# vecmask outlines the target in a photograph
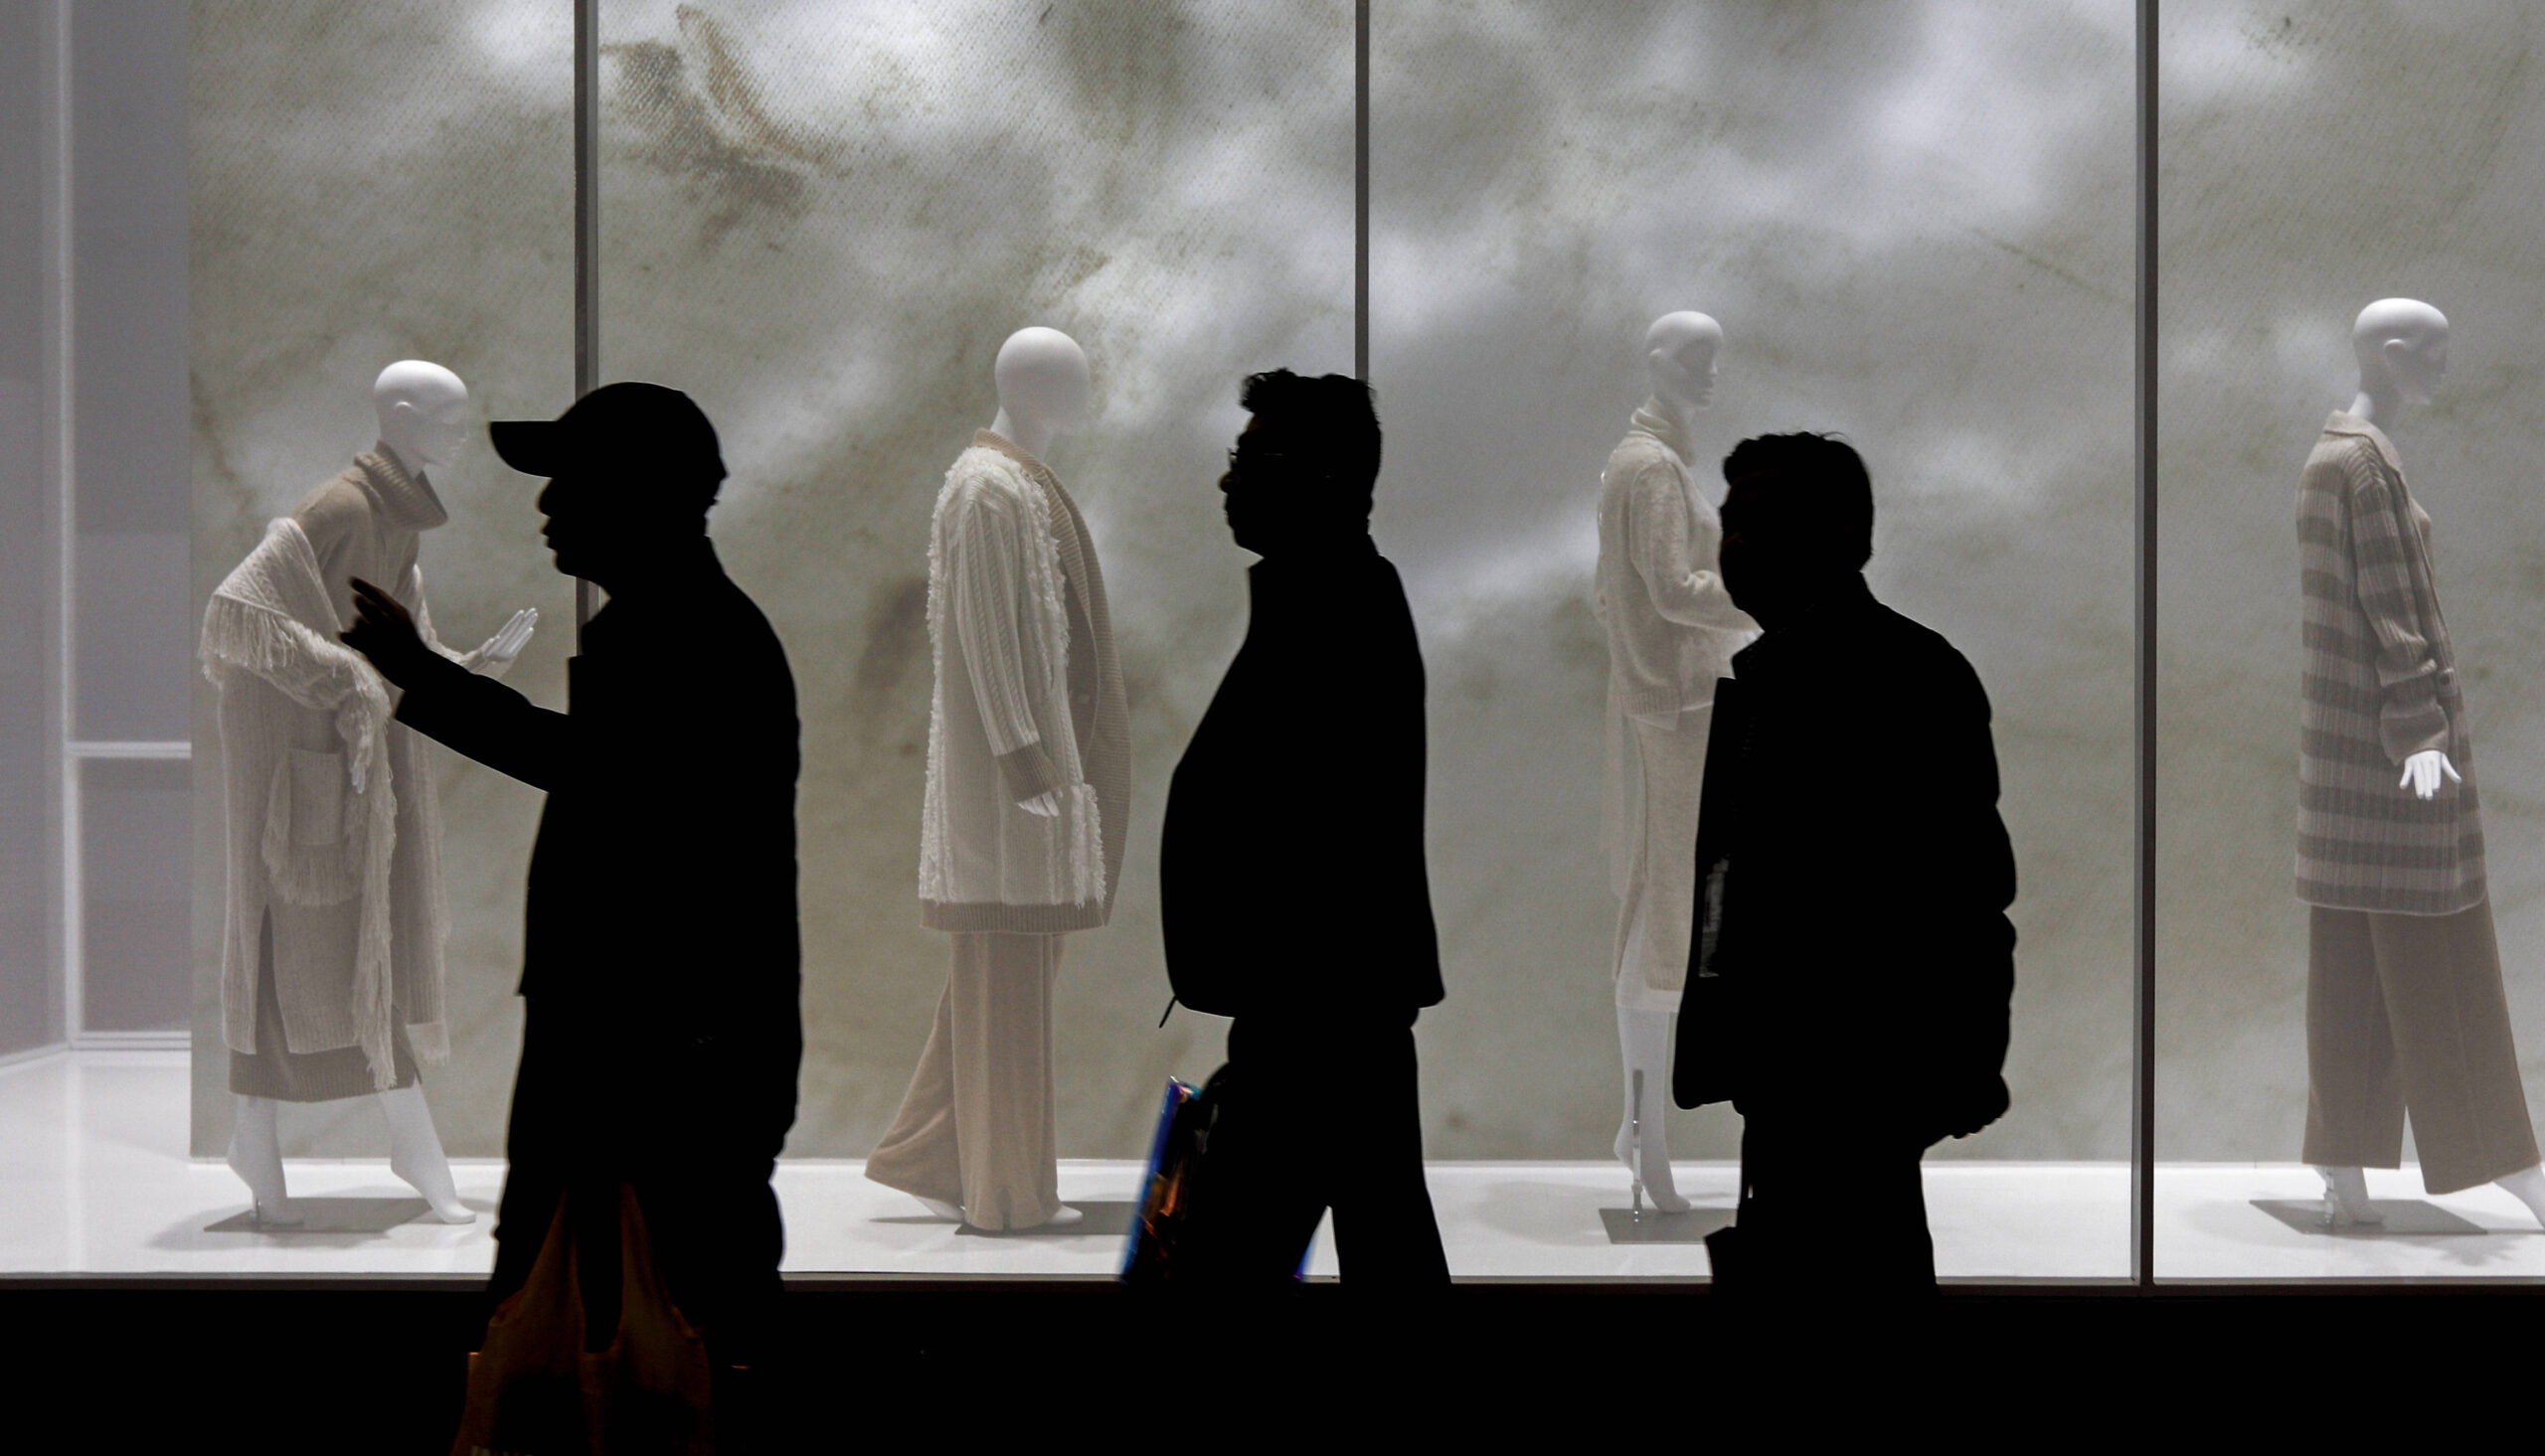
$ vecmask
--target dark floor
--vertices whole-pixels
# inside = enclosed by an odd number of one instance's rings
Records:
[[[1524,1419],[1578,1421],[1565,1444],[1636,1451],[1690,1445],[1716,1419],[1818,1430],[1898,1418],[1940,1435],[1933,1422],[1957,1408],[2016,1441],[2031,1409],[2068,1409],[2061,1428],[2078,1439],[2128,1413],[2205,1419],[2209,1402],[2252,1408],[2377,1400],[2423,1365],[2460,1381],[2495,1354],[2530,1388],[2539,1288],[2107,1292],[1962,1288],[1905,1316],[1843,1305],[1782,1312],[1765,1326],[1748,1325],[1701,1286],[1460,1286],[1435,1303],[1393,1306],[1322,1285],[1273,1307],[1223,1309],[1134,1297],[1107,1283],[799,1287],[788,1296],[789,1349],[762,1391],[766,1451],[967,1451],[1002,1429],[1044,1433],[1035,1444],[1260,1449],[1420,1428],[1430,1438],[1385,1445],[1434,1450],[1449,1430],[1474,1433],[1457,1447],[1522,1436]],[[84,1412],[89,1437],[47,1449],[447,1452],[482,1309],[467,1286],[336,1288],[206,1283],[0,1288],[0,1316],[18,1337],[4,1382],[48,1410]]]

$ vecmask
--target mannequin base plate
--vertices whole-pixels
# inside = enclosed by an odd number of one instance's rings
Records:
[[[1661,1243],[1701,1243],[1708,1234],[1733,1222],[1732,1210],[1696,1208],[1679,1213],[1664,1213],[1646,1208],[1638,1218],[1633,1209],[1604,1208],[1599,1211],[1611,1244]]]
[[[431,1207],[421,1198],[296,1198],[292,1203],[301,1222],[279,1225],[261,1221],[253,1209],[205,1225],[205,1232],[255,1233],[276,1236],[311,1234],[384,1233],[397,1226],[428,1217]]]
[[[2326,1223],[2322,1200],[2254,1200],[2252,1206],[2301,1233],[2352,1238],[2482,1234],[2491,1231],[2435,1205],[2419,1200],[2372,1200],[2373,1206],[2386,1218],[2382,1224],[2349,1224],[2337,1226]]]
[[[1067,1204],[1085,1214],[1079,1222],[1061,1226],[1045,1225],[1005,1231],[978,1227],[965,1222],[955,1229],[956,1234],[997,1238],[1047,1238],[1101,1236],[1120,1237],[1126,1234],[1136,1213],[1136,1205],[1129,1202],[1106,1202],[1082,1201]]]

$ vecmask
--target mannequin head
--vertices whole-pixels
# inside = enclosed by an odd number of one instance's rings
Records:
[[[406,470],[420,474],[451,464],[467,439],[466,408],[469,395],[463,382],[448,369],[423,360],[403,360],[386,367],[376,379],[373,393],[380,440],[388,445]]]
[[[2375,421],[2389,416],[2399,404],[2426,404],[2431,401],[2446,371],[2450,325],[2445,315],[2434,306],[2414,299],[2391,298],[2375,301],[2361,311],[2353,325],[2352,342],[2360,379],[2360,396],[2369,407],[2358,411]]]
[[[1087,355],[1072,338],[1055,329],[1037,326],[1018,330],[1003,343],[993,369],[1001,409],[991,429],[1038,457],[1053,437],[1081,422],[1087,410],[1093,390]]]
[[[1648,328],[1644,346],[1645,367],[1652,394],[1681,418],[1710,404],[1717,378],[1717,359],[1724,337],[1718,321],[1700,312],[1680,311],[1661,316]]]

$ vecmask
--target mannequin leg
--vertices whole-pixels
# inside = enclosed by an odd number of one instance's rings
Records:
[[[268,1097],[241,1094],[236,1097],[234,1130],[225,1161],[250,1189],[258,1222],[289,1227],[302,1221],[293,1202],[287,1196],[278,1138],[278,1102]]]
[[[1612,1151],[1631,1173],[1637,1169],[1638,1137],[1644,1191],[1656,1209],[1666,1213],[1684,1212],[1692,1206],[1676,1192],[1667,1144],[1664,1114],[1669,1073],[1668,1053],[1671,1014],[1618,1007],[1617,1016],[1626,1110]],[[1639,1109],[1634,1100],[1635,1073],[1641,1071],[1642,1104]]]
[[[2539,1220],[2540,1224],[2545,1224],[2545,1166],[2532,1167],[2496,1180],[2495,1184],[2519,1199]]]
[[[390,1170],[425,1198],[434,1216],[444,1223],[461,1224],[473,1222],[476,1214],[458,1197],[447,1162],[420,1084],[413,1084],[377,1094],[391,1133]]]
[[[2352,1224],[2375,1225],[2385,1221],[2382,1213],[2375,1209],[2365,1189],[2363,1169],[2355,1166],[2345,1167],[2316,1166],[2315,1170],[2325,1184],[2326,1219],[2336,1225]]]

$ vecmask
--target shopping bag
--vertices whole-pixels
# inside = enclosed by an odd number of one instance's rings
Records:
[[[452,1456],[707,1456],[715,1450],[710,1368],[703,1339],[673,1305],[659,1275],[634,1191],[621,1184],[616,1190],[621,1296],[618,1323],[606,1348],[590,1353],[567,1199],[561,1202],[525,1285],[497,1306],[483,1347],[470,1361],[466,1403]]]
[[[1203,1094],[1186,1082],[1170,1076],[1149,1152],[1137,1213],[1130,1229],[1119,1277],[1127,1285],[1154,1285],[1167,1281],[1174,1251],[1190,1203],[1206,1138]]]
[[[632,1187],[618,1187],[621,1293],[618,1324],[610,1344],[600,1352],[580,1354],[580,1379],[591,1456],[713,1456],[716,1444],[711,1394],[711,1367],[703,1339],[673,1304],[653,1259],[649,1236]]]
[[[524,1285],[500,1303],[490,1319],[482,1348],[470,1356],[464,1414],[450,1451],[456,1456],[577,1456],[587,1449],[579,1361],[584,1343],[585,1322],[565,1205],[562,1199]]]

